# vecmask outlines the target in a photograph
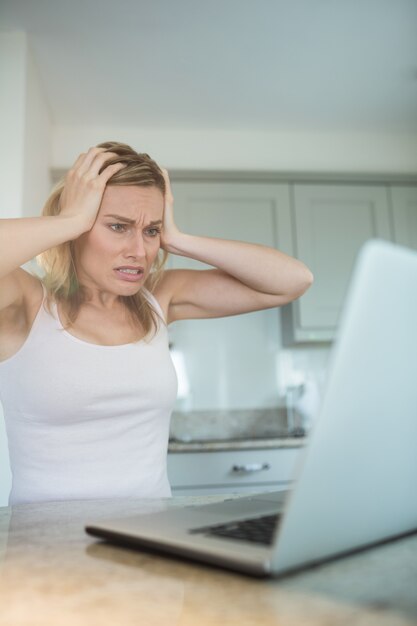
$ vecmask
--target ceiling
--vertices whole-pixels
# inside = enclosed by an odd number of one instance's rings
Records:
[[[26,31],[49,105],[53,122],[58,125],[101,125],[193,129],[199,128],[306,131],[362,130],[381,132],[409,132],[417,130],[417,0],[147,0],[0,0],[0,31]]]

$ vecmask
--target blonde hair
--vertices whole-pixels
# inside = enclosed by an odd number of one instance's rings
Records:
[[[47,306],[50,310],[51,300],[61,303],[68,321],[67,329],[75,322],[81,306],[87,299],[86,291],[78,281],[74,259],[74,241],[68,241],[45,251],[37,256],[37,261],[46,273],[42,279],[47,292]],[[122,163],[126,166],[115,173],[108,181],[106,185],[116,186],[137,185],[135,186],[156,187],[165,195],[165,180],[159,167],[147,154],[135,152],[129,145],[117,142],[105,142],[96,146],[118,155],[106,161],[102,169],[114,163]],[[152,331],[156,332],[160,315],[152,306],[141,290],[133,296],[119,296],[119,300],[124,303],[135,323],[139,324],[144,331],[146,338]],[[168,256],[166,252],[161,249],[143,286],[151,293],[160,279]],[[64,188],[65,178],[57,183],[46,202],[42,212],[42,216],[55,216],[60,214],[60,199]]]

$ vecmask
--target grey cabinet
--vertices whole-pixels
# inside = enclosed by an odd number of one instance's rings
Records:
[[[399,244],[417,250],[417,186],[410,186],[394,187],[390,188],[391,194],[391,199],[393,226],[394,241]]]
[[[303,448],[280,448],[278,449],[213,451],[174,453],[168,454],[168,473],[173,495],[188,495],[247,492],[280,490],[289,488],[295,474],[300,453]]]
[[[388,189],[384,186],[360,185],[310,185],[296,184],[293,188],[292,200],[293,232],[293,254],[305,262],[311,269],[315,277],[314,284],[304,296],[286,308],[283,316],[286,339],[290,334],[290,341],[329,341],[333,338],[348,286],[355,259],[360,248],[368,239],[377,238],[392,240],[392,234]]]
[[[276,234],[281,225],[277,223],[280,209],[285,208],[282,219],[289,219],[289,207],[290,201],[288,184],[252,183],[227,183],[177,182],[172,185],[175,202],[174,207],[174,215],[179,228],[185,232],[195,235],[252,242],[274,247],[278,244]],[[199,268],[208,267],[191,259],[172,255],[170,261],[173,268]]]
[[[304,261],[314,273],[315,283],[299,300],[282,308],[283,340],[287,343],[331,341],[334,337],[356,256],[361,246],[370,238],[383,238],[417,250],[417,185],[408,185],[336,183],[206,183],[189,182],[174,184],[177,224],[187,232],[217,237],[250,241],[273,246]],[[197,262],[174,256],[171,261],[172,267],[202,267]]]

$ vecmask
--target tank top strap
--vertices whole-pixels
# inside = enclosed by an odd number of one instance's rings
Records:
[[[148,301],[150,303],[160,316],[164,323],[166,324],[166,322],[164,314],[162,309],[158,301],[154,295],[147,289],[143,287],[143,293],[145,297]]]

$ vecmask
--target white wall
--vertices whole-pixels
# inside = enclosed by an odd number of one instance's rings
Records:
[[[212,130],[198,129],[193,131],[176,129],[166,130],[148,128],[144,129],[132,127],[82,127],[56,126],[53,131],[52,146],[52,168],[68,168],[78,155],[88,147],[107,140],[115,140],[128,143],[139,151],[147,152],[160,163],[171,169],[248,170],[304,171],[324,172],[417,173],[417,135],[405,134],[380,134],[343,132],[325,133],[282,132],[276,131],[265,132]]]
[[[23,192],[24,127],[25,95],[25,78],[26,36],[22,33],[5,33],[0,35],[0,93],[1,101],[0,134],[2,141],[2,165],[0,169],[0,217],[17,217],[21,215]]]
[[[35,65],[32,58],[25,33],[9,33],[0,35],[0,79],[1,101],[0,132],[3,156],[0,171],[0,217],[19,217],[39,214],[41,207],[47,196],[50,186],[49,164],[50,160],[51,127],[48,108],[42,90]],[[0,406],[0,507],[7,504],[11,481],[7,443],[3,414]]]
[[[39,77],[37,68],[33,60],[29,46],[27,46],[26,51],[25,111],[23,192],[22,211],[22,216],[35,216],[39,215],[51,188],[50,164],[51,160],[51,138],[52,132],[51,117]]]
[[[0,124],[0,135],[2,139],[3,156],[0,171],[0,217],[19,217],[25,215],[38,215],[51,187],[50,171],[51,155],[51,123],[49,111],[42,89],[25,33],[1,33],[0,38],[0,105],[1,109]]]

